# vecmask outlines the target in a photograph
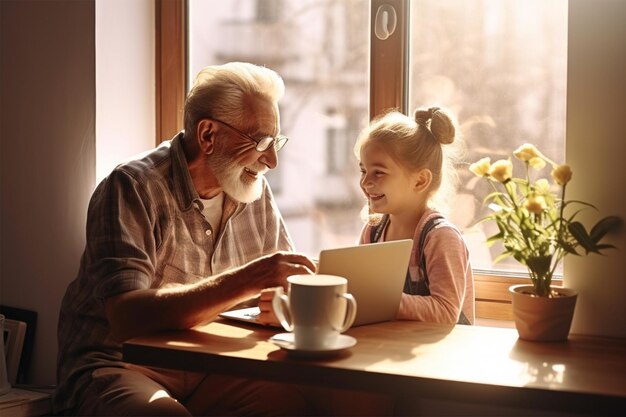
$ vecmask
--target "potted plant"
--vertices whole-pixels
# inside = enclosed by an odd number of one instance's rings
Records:
[[[499,232],[487,239],[488,246],[500,240],[504,249],[495,262],[511,256],[527,268],[532,285],[515,285],[510,288],[516,327],[521,339],[543,341],[557,341],[567,339],[573,315],[577,294],[575,290],[554,286],[552,280],[557,267],[566,255],[586,255],[590,253],[600,254],[604,251],[616,247],[604,241],[608,234],[617,230],[623,224],[620,218],[613,216],[603,217],[589,230],[576,218],[582,210],[596,207],[585,202],[565,199],[566,188],[572,177],[572,171],[569,166],[556,164],[544,155],[533,144],[524,144],[513,152],[514,157],[523,164],[525,174],[521,177],[513,177],[513,164],[510,158],[491,163],[490,158],[483,158],[469,166],[470,171],[476,175],[485,178],[493,187],[494,191],[485,197],[484,202],[492,212],[480,221],[495,221]],[[553,184],[539,175],[547,164],[551,164]]]

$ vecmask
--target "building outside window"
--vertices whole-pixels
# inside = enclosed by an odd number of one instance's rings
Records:
[[[298,250],[316,258],[322,248],[356,244],[362,225],[360,212],[365,202],[358,185],[359,169],[352,147],[360,130],[369,122],[370,1],[366,0],[242,0],[223,2],[189,0],[189,29],[188,74],[190,81],[203,66],[237,60],[251,62],[274,69],[283,76],[287,89],[281,104],[281,129],[291,139],[280,155],[278,168],[268,176],[280,208]],[[467,163],[489,154],[494,159],[508,156],[513,147],[531,141],[556,161],[563,161],[565,153],[565,104],[567,41],[567,0],[411,0],[410,4],[409,75],[409,112],[420,106],[443,105],[458,117],[461,133],[467,145]],[[501,248],[485,246],[485,238],[495,232],[486,225],[474,225],[485,213],[481,200],[488,190],[463,165],[458,167],[462,184],[451,206],[450,217],[463,233],[470,249],[474,269],[524,273],[516,262],[492,264]]]

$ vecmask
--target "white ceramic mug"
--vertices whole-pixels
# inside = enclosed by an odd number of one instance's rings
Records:
[[[353,296],[347,292],[347,278],[331,275],[295,275],[288,277],[288,294],[284,294],[282,289],[276,292],[272,301],[273,310],[285,330],[294,333],[294,348],[302,350],[320,350],[331,349],[335,346],[340,333],[344,332],[353,324],[356,314],[356,302]]]

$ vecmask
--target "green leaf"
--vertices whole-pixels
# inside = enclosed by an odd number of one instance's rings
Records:
[[[622,219],[616,216],[608,216],[597,223],[592,229],[590,233],[590,238],[597,244],[606,234],[610,232],[619,230],[623,225]]]
[[[492,243],[496,241],[504,238],[504,233],[502,232],[499,233],[489,237],[486,241],[488,243]]]
[[[617,247],[611,244],[599,244],[595,247],[600,251],[608,249],[617,249]]]
[[[498,199],[501,201],[501,196],[504,194],[500,192],[493,192],[489,194],[483,199],[483,205],[486,205],[488,201]]]
[[[475,223],[475,225],[479,225],[481,224],[489,221],[494,220],[493,215],[489,215],[479,220]]]
[[[585,206],[589,207],[587,208],[592,208],[596,210],[598,209],[593,205],[589,203],[587,203],[583,201],[577,200],[570,200],[565,202],[564,203],[564,207],[565,207],[571,204],[579,204]]]
[[[574,255],[579,255],[575,248],[575,246],[570,244],[567,242],[560,241],[559,244],[566,253]]]
[[[571,234],[586,251],[587,253],[592,252],[598,252],[595,242],[591,238],[587,233],[582,223],[578,222],[573,222],[568,225],[568,229]]]
[[[578,209],[580,210],[576,210],[572,215],[567,218],[568,223],[569,222],[573,221],[576,216],[585,209]]]
[[[526,262],[526,260],[523,255],[519,252],[516,252],[512,254],[515,259],[522,264],[524,265],[528,264]]]

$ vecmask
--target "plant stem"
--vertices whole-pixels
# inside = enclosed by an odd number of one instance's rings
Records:
[[[512,193],[511,187],[507,186],[508,182],[503,184],[506,191],[511,201],[511,203],[517,216],[521,219],[522,218],[521,213],[521,207],[517,203],[515,197]],[[524,241],[531,252],[535,250],[532,240],[522,231],[521,226],[521,222],[520,220],[519,231],[522,237],[523,242]],[[513,226],[518,226],[514,221]]]
[[[564,256],[564,252],[561,248],[561,243],[563,239],[563,230],[564,220],[563,222],[564,208],[566,185],[565,183],[562,187],[560,207],[559,218],[559,226],[557,234],[557,238],[554,261],[550,271],[549,278],[548,286],[550,287],[551,279],[555,271],[557,266],[561,260]]]

